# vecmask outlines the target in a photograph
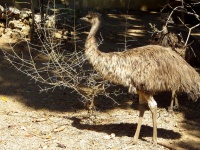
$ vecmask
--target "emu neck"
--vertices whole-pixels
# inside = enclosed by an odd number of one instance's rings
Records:
[[[95,36],[99,28],[100,24],[100,21],[97,17],[96,20],[92,20],[94,21],[91,28],[88,36],[86,40],[85,47],[85,56],[86,56],[90,63],[95,69],[96,70],[103,74],[105,74],[103,70],[105,70],[106,67],[107,69],[109,65],[107,59],[109,58],[109,54],[107,53],[101,52],[98,48],[98,43],[96,42],[96,38]]]
[[[96,17],[93,21],[93,23],[88,36],[86,40],[85,47],[85,54],[86,56],[89,60],[92,65],[94,65],[95,59],[98,57],[100,60],[99,56],[100,57],[102,56],[98,55],[103,53],[98,50],[98,45],[96,41],[96,37],[95,36],[99,28],[100,24],[100,20],[97,18]]]
[[[167,26],[165,25],[163,25],[162,28],[162,32],[163,34],[167,34],[168,32]]]
[[[96,34],[99,28],[100,24],[100,20],[99,19],[95,19],[95,22],[93,23],[88,36],[87,39],[91,39],[89,38],[95,37]]]
[[[95,37],[100,25],[100,21],[97,17],[94,22],[95,23],[93,23],[87,38],[85,46],[86,50],[90,48],[91,46],[95,46],[96,45],[97,47],[96,38]]]

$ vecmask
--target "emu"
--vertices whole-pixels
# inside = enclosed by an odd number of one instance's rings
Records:
[[[89,12],[86,16],[81,19],[91,23],[91,28],[85,43],[85,54],[90,63],[93,65],[94,69],[101,73],[104,78],[114,83],[122,85],[129,88],[135,87],[137,92],[139,95],[139,117],[137,126],[133,141],[133,145],[137,143],[140,132],[142,121],[143,116],[145,111],[149,108],[152,114],[153,126],[153,144],[157,144],[157,123],[156,118],[157,108],[157,104],[153,97],[154,94],[159,92],[166,91],[186,92],[191,99],[196,100],[200,95],[200,78],[198,73],[180,56],[169,48],[164,47],[157,45],[149,45],[141,47],[130,49],[126,51],[120,52],[114,52],[106,53],[102,52],[98,49],[98,45],[95,36],[99,28],[101,21],[101,16],[99,13]]]
[[[174,24],[173,18],[167,18],[169,17],[168,14],[163,14],[165,13],[161,14],[160,20],[162,27],[162,32],[155,32],[152,36],[150,44],[157,44],[166,47],[171,47],[173,51],[174,51],[178,54],[189,63],[192,67],[199,66],[200,58],[199,46],[200,44],[198,40],[194,38],[193,37],[191,34],[188,40],[189,45],[185,46],[185,43],[187,39],[188,33],[184,30],[180,30],[179,28],[175,26],[173,30],[172,28],[170,32],[168,29],[167,23],[168,24],[170,23]],[[174,90],[173,92],[172,90],[172,97],[170,107],[167,109],[170,111],[177,110],[179,109],[179,105],[177,97],[177,95]]]
[[[195,67],[199,67],[200,63],[200,57],[199,46],[200,42],[190,34],[189,39],[187,39],[188,37],[188,31],[180,26],[176,25],[172,18],[170,16],[169,21],[167,14],[161,14],[161,20],[160,20],[162,28],[161,32],[153,34],[153,35],[151,39],[151,43],[156,44],[158,44],[165,47],[170,47],[187,61],[191,66]],[[172,23],[173,25],[170,29],[167,24],[168,23]],[[187,45],[185,45],[185,44],[187,40]]]

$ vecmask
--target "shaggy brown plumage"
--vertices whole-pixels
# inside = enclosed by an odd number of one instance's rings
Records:
[[[153,138],[154,143],[156,143],[157,134],[156,125],[156,111],[157,105],[153,98],[153,94],[164,91],[174,91],[185,92],[195,101],[200,95],[200,79],[199,75],[186,61],[173,51],[171,49],[156,45],[150,45],[136,48],[121,52],[104,53],[99,51],[95,36],[95,35],[100,25],[100,14],[91,12],[82,19],[88,21],[92,26],[89,34],[86,41],[85,46],[85,54],[88,59],[95,69],[102,74],[104,78],[108,80],[117,84],[120,84],[126,87],[136,87],[139,94],[139,100],[140,104],[148,104],[153,116],[154,127]],[[134,138],[134,143],[137,143],[141,125],[141,121],[146,107],[139,107],[140,117],[138,122],[138,126]]]
[[[91,13],[91,17],[93,17],[93,25],[91,29],[85,45],[85,54],[90,62],[94,67],[98,71],[102,74],[104,78],[109,80],[115,83],[123,85],[127,87],[133,85],[139,90],[147,92],[151,94],[158,92],[175,90],[176,91],[185,92],[189,94],[193,99],[197,99],[200,95],[200,80],[199,75],[189,64],[173,51],[169,48],[165,48],[161,46],[155,45],[150,45],[136,48],[121,52],[104,53],[98,50],[98,48],[95,36],[97,30],[100,24],[98,17],[99,17],[99,14]]]
[[[195,66],[199,66],[200,64],[200,55],[199,46],[200,44],[198,40],[196,39],[191,35],[190,36],[187,43],[189,45],[185,46],[185,42],[187,41],[188,35],[188,31],[187,31],[183,29],[179,29],[179,27],[178,26],[174,26],[168,30],[168,27],[166,23],[168,20],[168,18],[169,16],[165,14],[161,14],[161,18],[162,32],[158,32],[154,33],[151,39],[151,43],[160,45],[166,47],[170,47],[187,61],[190,65]],[[173,22],[172,18],[169,18],[170,22]]]
[[[189,42],[188,40],[189,44],[188,46],[185,46],[185,43],[187,39],[188,33],[185,32],[187,31],[177,29],[177,27],[176,26],[176,30],[168,31],[168,27],[166,23],[168,20],[168,23],[173,23],[175,22],[171,19],[173,18],[168,18],[169,16],[165,14],[161,14],[160,20],[161,22],[162,28],[162,32],[158,32],[154,33],[151,39],[151,44],[155,44],[160,45],[166,47],[171,47],[173,51],[174,51],[177,53],[191,65],[193,66],[197,66],[198,65],[200,61],[200,57],[199,46],[198,46],[200,43],[190,35]],[[169,111],[173,111],[173,109],[177,110],[179,107],[176,91],[172,91],[172,98],[170,106],[168,109]]]

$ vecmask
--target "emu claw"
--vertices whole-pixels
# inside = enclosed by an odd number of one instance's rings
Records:
[[[138,140],[134,140],[129,143],[132,145],[137,145],[138,144]]]
[[[174,106],[171,108],[172,107],[168,107],[168,112],[171,113],[175,112],[179,112],[179,106],[176,105]]]

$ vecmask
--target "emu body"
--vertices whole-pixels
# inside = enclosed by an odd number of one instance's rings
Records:
[[[173,51],[174,51],[178,54],[189,63],[193,67],[198,65],[200,61],[200,56],[199,47],[200,43],[194,38],[193,38],[191,34],[188,40],[188,46],[185,46],[185,43],[188,37],[188,32],[179,29],[178,27],[174,26],[172,30],[171,27],[169,32],[168,28],[167,23],[174,23],[173,19],[172,18],[168,18],[169,16],[165,14],[161,14],[161,18],[162,32],[158,32],[153,35],[151,41],[151,43],[157,44],[166,47],[171,47]],[[172,91],[172,98],[171,103],[169,109],[169,111],[172,111],[174,107],[175,110],[179,108],[179,106],[176,92],[174,91]],[[175,102],[175,105],[172,104]]]
[[[168,48],[156,45],[149,45],[128,50],[127,51],[119,52],[104,53],[99,50],[98,47],[95,36],[98,29],[100,25],[100,14],[90,12],[87,16],[82,19],[88,22],[92,25],[88,36],[86,40],[85,47],[85,55],[89,61],[97,71],[101,73],[104,78],[110,81],[124,86],[130,88],[135,87],[139,96],[139,118],[137,128],[135,134],[133,143],[137,143],[140,131],[143,116],[146,109],[149,108],[152,114],[153,126],[153,143],[156,144],[157,142],[157,131],[156,118],[157,104],[153,97],[154,94],[159,92],[166,91],[186,92],[193,100],[197,99],[200,95],[200,78],[198,73],[182,58],[175,52]]]

